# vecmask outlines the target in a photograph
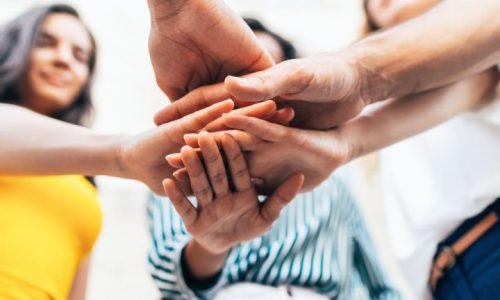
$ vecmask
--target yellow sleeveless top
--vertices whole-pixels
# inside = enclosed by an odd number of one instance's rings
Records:
[[[83,176],[54,176],[34,177],[0,176],[0,299],[14,299],[18,300],[31,299],[67,299],[80,263],[89,253],[98,236],[102,223],[102,215],[98,201],[96,189]]]

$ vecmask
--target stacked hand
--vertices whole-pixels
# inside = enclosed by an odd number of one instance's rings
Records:
[[[258,199],[257,194],[251,180],[247,165],[236,140],[228,134],[220,136],[220,142],[223,152],[219,151],[218,145],[212,136],[203,131],[198,137],[197,142],[200,148],[201,156],[191,147],[185,146],[178,155],[186,169],[188,179],[197,201],[196,207],[192,205],[185,195],[172,179],[166,179],[163,184],[166,192],[175,208],[184,221],[187,229],[195,241],[205,249],[214,254],[227,252],[230,248],[237,244],[260,236],[266,232],[279,215],[281,210],[292,200],[301,188],[303,181],[303,175],[299,173],[290,176],[279,185],[268,199],[261,203]]]
[[[220,144],[223,136],[230,134],[238,143],[245,154],[249,167],[251,176],[257,185],[258,192],[267,195],[281,182],[290,175],[299,172],[305,175],[305,179],[302,191],[310,190],[317,186],[323,181],[337,168],[352,159],[350,145],[341,134],[340,130],[321,131],[305,130],[288,127],[252,117],[228,115],[223,118],[226,125],[237,130],[222,131],[211,133],[214,139]],[[173,175],[182,182],[186,181],[185,165],[179,154],[173,154],[166,157],[170,164],[180,169]],[[199,134],[186,134],[185,139],[186,143],[193,147],[198,147]]]

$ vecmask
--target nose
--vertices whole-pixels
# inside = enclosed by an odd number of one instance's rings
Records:
[[[72,59],[73,59],[72,49],[71,47],[67,45],[61,44],[55,49],[54,58],[54,65],[60,68],[68,69],[70,67]]]

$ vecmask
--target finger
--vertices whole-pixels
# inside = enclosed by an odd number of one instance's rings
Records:
[[[226,115],[225,123],[228,127],[241,130],[252,134],[264,140],[269,141],[275,142],[280,141],[284,139],[293,133],[292,129],[284,126],[255,118],[243,116],[236,116]]]
[[[226,77],[224,84],[228,92],[235,98],[242,101],[256,102],[274,98],[281,95],[298,93],[304,91],[314,78],[314,73],[308,71],[309,69],[304,67],[305,65],[302,60],[291,60],[276,65],[263,71],[257,72],[241,77],[236,77],[230,76]]]
[[[199,136],[199,143],[201,151],[202,152],[206,170],[207,170],[209,177],[210,183],[215,194],[216,198],[223,197],[229,193],[229,188],[227,176],[223,160],[217,144],[211,135],[207,131],[202,131]]]
[[[211,122],[222,116],[225,113],[227,113],[233,109],[234,103],[230,100],[227,100],[214,104],[211,106],[195,112],[189,115],[185,116],[176,122],[180,122],[174,125],[181,129],[184,133],[197,131],[201,129]]]
[[[169,198],[175,209],[181,217],[186,225],[187,226],[191,225],[196,221],[197,217],[197,211],[192,205],[185,195],[182,192],[172,179],[165,179],[163,182],[163,186],[166,193]]]
[[[182,119],[159,126],[160,130],[169,141],[165,141],[164,143],[170,143],[183,144],[183,135],[190,132],[196,132],[212,121],[218,118],[223,114],[229,112],[234,107],[234,103],[230,100],[223,101],[184,117]]]
[[[176,180],[182,183],[186,182],[189,179],[186,168],[182,168],[180,169],[175,171],[172,175]]]
[[[213,138],[218,145],[221,145],[221,141],[223,136],[227,134],[231,135],[237,142],[242,151],[254,151],[258,149],[265,141],[254,135],[240,130],[228,130],[210,133],[209,133]],[[192,134],[187,134],[183,137],[186,144],[194,148],[198,148],[199,146],[198,140],[199,134],[194,133]]]
[[[287,107],[277,110],[275,114],[266,120],[272,123],[278,124],[286,126],[292,121],[295,115],[295,113],[293,109],[289,107]]]
[[[225,156],[227,160],[229,166],[232,183],[237,192],[241,192],[245,191],[253,187],[252,185],[251,178],[245,159],[236,140],[229,134],[225,134],[222,138],[222,144],[224,151]]]
[[[208,107],[214,104],[230,98],[230,96],[222,83],[199,88],[191,92],[180,99],[174,101],[169,105],[163,108],[155,114],[154,121],[156,125],[160,125],[179,119],[192,113]]]
[[[267,119],[275,115],[277,108],[276,103],[270,100],[258,103],[245,107],[236,109],[228,113],[230,114],[255,117],[263,119]],[[202,129],[211,132],[219,131],[223,130],[228,129],[224,122],[224,116],[221,117],[209,123],[209,124]]]
[[[300,190],[304,182],[304,175],[301,173],[297,173],[292,175],[281,184],[274,192],[265,202],[262,207],[261,214],[262,216],[269,224],[275,221],[279,216],[283,208],[287,205],[293,200]]]
[[[174,153],[166,156],[166,160],[171,167],[179,169],[184,167],[184,165],[182,161],[182,157],[181,153]]]
[[[203,166],[195,150],[189,146],[185,146],[181,148],[182,160],[186,168],[190,181],[191,188],[195,197],[197,198],[198,204],[199,206],[204,207],[210,205],[213,199],[213,194],[212,189],[210,185]]]

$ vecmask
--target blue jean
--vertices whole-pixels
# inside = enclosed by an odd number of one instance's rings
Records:
[[[500,223],[498,222],[482,236],[469,248],[461,255],[457,257],[455,265],[445,272],[445,275],[438,281],[436,289],[433,294],[434,298],[438,300],[452,299],[457,300],[475,299],[480,300],[493,300],[500,299]],[[445,240],[439,245],[438,249],[442,249],[442,247],[453,244],[457,240],[472,227],[480,221],[488,214],[492,212],[496,212],[497,216],[500,216],[500,198],[478,215],[472,218],[467,220]]]

